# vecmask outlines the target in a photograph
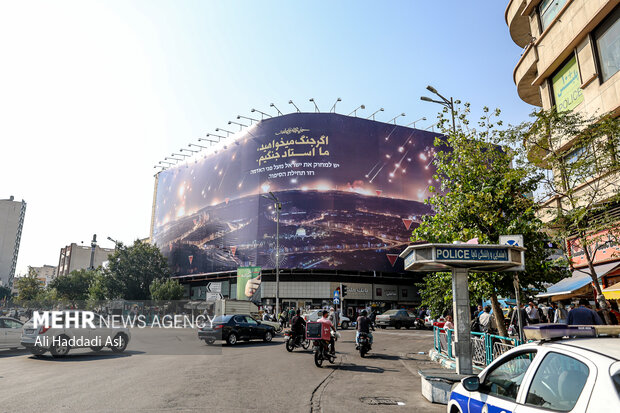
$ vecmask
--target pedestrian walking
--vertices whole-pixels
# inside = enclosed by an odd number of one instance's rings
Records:
[[[579,307],[575,308],[568,313],[568,325],[602,325],[603,322],[597,313],[593,310],[587,307],[589,305],[589,301],[583,297],[579,301]]]

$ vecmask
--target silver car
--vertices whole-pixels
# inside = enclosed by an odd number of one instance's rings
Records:
[[[95,351],[99,351],[108,346],[114,352],[119,353],[125,351],[131,336],[128,328],[115,326],[99,315],[95,314],[93,322],[95,328],[82,328],[82,319],[84,312],[75,310],[63,311],[60,317],[63,325],[66,317],[70,315],[73,319],[77,319],[77,326],[58,328],[47,328],[43,326],[35,327],[34,319],[29,320],[23,327],[23,332],[21,338],[21,345],[27,348],[35,355],[41,355],[48,351],[55,357],[63,357],[67,355],[71,348],[89,348]]]
[[[20,340],[22,332],[23,323],[16,319],[8,317],[0,317],[0,348],[10,348],[12,349],[20,347]]]

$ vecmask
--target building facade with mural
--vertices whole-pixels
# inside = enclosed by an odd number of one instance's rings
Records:
[[[435,184],[433,163],[436,133],[332,113],[293,113],[263,120],[157,174],[150,239],[168,259],[174,275],[188,287],[190,298],[206,299],[208,282],[217,282],[224,297],[257,300],[267,306],[274,304],[276,259],[280,269],[280,297],[285,307],[317,307],[331,304],[335,287],[344,282],[349,292],[344,302],[350,311],[373,304],[380,307],[413,306],[420,302],[415,285],[420,277],[405,273],[398,255],[409,242],[411,231],[424,216],[433,212],[424,202],[430,195],[429,189]],[[238,268],[259,267],[260,272],[245,290],[237,288]]]

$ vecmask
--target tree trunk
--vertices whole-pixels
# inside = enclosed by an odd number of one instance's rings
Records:
[[[593,284],[597,294],[597,301],[603,312],[604,317],[606,325],[612,325],[609,310],[607,306],[607,303],[601,289],[600,284],[598,280],[591,257],[585,241],[585,236],[581,238],[581,243],[588,266]]]
[[[500,336],[508,337],[507,331],[505,326],[503,312],[501,308],[496,294],[494,292],[491,296],[491,300],[493,313],[496,323],[497,328]]]

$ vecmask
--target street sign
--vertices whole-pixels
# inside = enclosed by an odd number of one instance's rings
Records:
[[[519,234],[520,235],[500,235],[499,240],[499,244],[516,247],[524,247],[524,239],[523,235]],[[525,271],[524,261],[525,261],[524,251],[521,251],[522,259],[522,265],[506,270],[509,271]]]
[[[454,247],[436,247],[436,260],[446,260],[453,261],[451,260],[472,261],[508,261],[508,249],[506,248],[499,249],[483,248],[476,248],[456,246]]]
[[[207,292],[206,295],[206,300],[209,301],[214,301],[222,299],[224,297],[219,293]]]
[[[339,289],[335,289],[337,290],[334,290],[334,299],[338,298],[340,297],[340,293]]]
[[[336,295],[333,300],[333,304],[338,305],[340,304],[340,300],[338,296],[337,298]]]
[[[222,283],[220,282],[209,282],[207,286],[207,292],[217,293],[221,293],[222,289]]]

